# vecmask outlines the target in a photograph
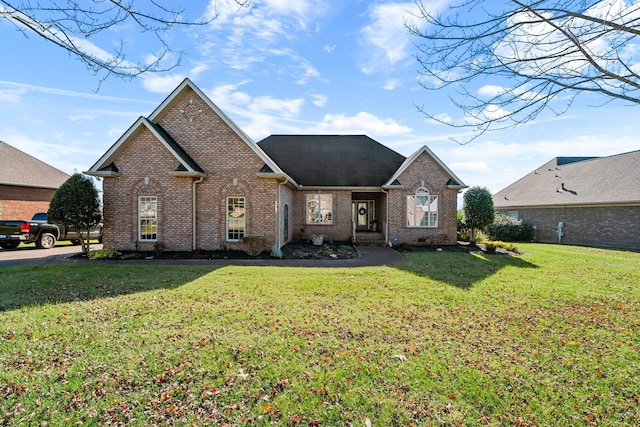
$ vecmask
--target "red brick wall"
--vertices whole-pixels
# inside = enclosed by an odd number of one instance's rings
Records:
[[[340,241],[349,241],[351,237],[351,227],[352,213],[351,208],[352,196],[352,192],[348,190],[344,190],[328,191],[325,190],[321,191],[301,191],[294,194],[296,210],[295,212],[296,220],[294,232],[295,238],[302,239],[310,239],[312,235],[322,235],[326,239]],[[333,194],[333,225],[317,224],[306,224],[306,194]]]
[[[424,244],[456,244],[457,222],[456,216],[457,210],[457,196],[458,190],[446,188],[446,184],[450,177],[442,167],[426,153],[422,153],[401,175],[398,179],[403,187],[399,189],[391,189],[389,193],[390,201],[389,224],[389,238],[392,243],[417,245]],[[415,194],[416,189],[422,186],[426,187],[431,195],[438,195],[438,226],[433,228],[407,227],[407,196]]]
[[[333,225],[305,225],[305,195],[316,191],[295,191],[273,179],[260,178],[256,175],[265,163],[240,137],[191,90],[188,88],[170,102],[156,120],[206,173],[206,178],[196,185],[197,216],[195,249],[212,250],[241,247],[238,243],[226,242],[226,197],[246,197],[246,236],[263,236],[272,245],[278,242],[284,245],[284,229],[283,208],[286,203],[289,207],[289,239],[300,238],[308,239],[312,234],[321,234],[331,240],[349,240],[351,236],[351,214],[352,192],[348,190],[333,191]],[[191,250],[193,246],[192,206],[193,178],[172,176],[171,172],[179,166],[178,159],[143,126],[120,151],[114,161],[120,173],[120,177],[104,178],[104,246],[127,250],[151,250],[154,242],[138,243],[137,206],[138,195],[158,196],[158,241],[164,243],[166,250]],[[397,236],[400,243],[455,243],[457,190],[446,189],[447,173],[429,156],[423,153],[401,177],[402,190],[390,190],[390,237]],[[412,229],[406,227],[406,195],[412,194],[423,181],[431,193],[439,195],[439,223],[437,229]],[[377,197],[378,220],[383,221],[386,207],[384,197]],[[280,217],[275,216],[280,208]]]
[[[27,220],[32,218],[35,213],[48,211],[49,204],[56,190],[27,187],[0,185],[0,219],[14,219]]]
[[[203,182],[196,185],[197,210],[196,249],[215,250],[225,247],[238,249],[239,243],[226,241],[226,197],[246,197],[246,236],[264,236],[271,246],[275,243],[277,219],[275,215],[278,180],[256,177],[264,163],[254,151],[188,88],[182,95],[177,97],[158,119],[159,123],[196,162],[207,175]],[[134,136],[114,161],[120,172],[119,178],[106,178],[104,185],[104,246],[128,250],[149,250],[154,243],[137,243],[137,195],[155,195],[159,197],[159,219],[158,240],[164,243],[167,250],[191,250],[193,241],[192,224],[192,191],[194,178],[176,177],[169,174],[179,166],[178,160],[147,129]],[[186,112],[200,109],[200,113],[189,116]],[[143,184],[145,177],[149,178],[150,185]]]

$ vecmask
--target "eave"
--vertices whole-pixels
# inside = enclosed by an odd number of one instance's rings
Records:
[[[39,185],[35,184],[27,184],[8,182],[0,182],[0,185],[12,186],[19,187],[34,188],[52,190],[56,190],[60,187],[56,186]]]
[[[107,171],[84,171],[83,174],[91,176],[102,177],[100,178],[119,177],[121,174],[119,172]]]

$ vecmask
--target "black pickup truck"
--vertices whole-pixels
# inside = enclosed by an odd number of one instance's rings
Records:
[[[18,220],[0,220],[0,247],[7,249],[14,249],[21,243],[35,243],[38,248],[50,249],[54,246],[56,241],[71,241],[75,244],[79,244],[82,237],[79,231],[63,225],[58,225],[47,223],[47,213],[36,213],[30,221]],[[90,230],[90,239],[102,241],[102,223]]]

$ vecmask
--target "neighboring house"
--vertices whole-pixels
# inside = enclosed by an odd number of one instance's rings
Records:
[[[560,157],[553,159],[494,195],[494,205],[497,212],[531,223],[535,228],[535,240],[542,242],[552,242],[582,245],[640,249],[640,150],[607,157]]]
[[[55,192],[70,176],[63,172],[19,150],[4,142],[0,141],[0,219],[31,219],[36,212],[48,212],[49,204]]]
[[[274,135],[256,144],[187,78],[147,117],[140,117],[86,173],[103,178],[104,246],[127,250],[149,250],[159,241],[168,250],[217,250],[223,248],[237,248],[244,236],[263,236],[270,246],[280,247],[294,239],[309,239],[313,234],[339,241],[375,239],[382,243],[437,244],[456,244],[457,192],[466,187],[426,146],[407,158],[365,136],[299,135]]]

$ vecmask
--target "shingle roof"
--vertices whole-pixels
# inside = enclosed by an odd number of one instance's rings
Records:
[[[0,184],[8,185],[24,186],[51,189],[57,189],[71,176],[27,154],[4,142],[0,141]]]
[[[640,150],[606,157],[561,157],[555,158],[494,195],[494,206],[498,208],[532,206],[596,204],[640,203]]]
[[[348,187],[380,187],[397,171],[406,158],[365,135],[272,135],[259,142],[258,146],[287,174],[299,184],[305,186]]]
[[[147,120],[149,126],[153,127],[167,145],[169,145],[176,153],[180,162],[176,170],[188,171],[187,170],[186,166],[195,171],[199,172],[203,172],[202,168],[193,160],[183,148],[183,147],[178,144],[159,124],[153,123]]]

